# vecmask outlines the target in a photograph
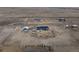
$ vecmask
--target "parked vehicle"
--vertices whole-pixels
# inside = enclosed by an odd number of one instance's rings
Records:
[[[36,30],[45,30],[45,31],[49,29],[49,27],[47,26],[38,26],[37,25]]]
[[[27,26],[26,26],[22,28],[22,31],[27,32],[28,32],[30,28]]]
[[[78,28],[78,25],[74,24],[72,25],[65,25],[66,28]]]
[[[57,20],[61,22],[62,21],[66,21],[65,18],[61,17],[57,19]]]

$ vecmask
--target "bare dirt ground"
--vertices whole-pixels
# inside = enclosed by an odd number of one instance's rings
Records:
[[[25,24],[27,22],[23,21],[28,17],[32,16],[33,17],[41,16],[42,17],[72,17],[70,18],[74,17],[76,17],[74,18],[79,17],[78,15],[79,13],[79,8],[0,8],[0,51],[14,51],[12,52],[18,51],[16,52],[23,51],[27,51],[29,52],[31,48],[34,51],[49,51],[49,50],[47,47],[49,47],[51,47],[52,50],[50,51],[55,52],[74,52],[79,51],[79,31],[75,31],[70,29],[65,29],[64,25],[67,23],[69,23],[67,19],[67,22],[66,23],[55,21],[55,19],[52,19],[52,22],[53,24],[50,25],[48,24],[50,27],[53,32],[54,30],[55,36],[56,37],[42,38],[32,37],[31,35],[32,31],[30,31],[27,33],[21,32],[20,30],[18,31],[15,30],[16,26],[21,26],[24,24],[17,24],[21,22]],[[78,21],[79,18],[73,20],[72,19],[69,21],[72,21],[78,24],[79,23],[79,19]],[[13,25],[14,23],[18,25]],[[52,25],[54,24],[55,22],[55,25]],[[43,47],[44,46],[41,45],[46,45]],[[40,48],[39,46],[40,45]],[[30,47],[27,47],[28,46]],[[42,46],[42,49],[41,47]],[[48,46],[46,47],[45,46]]]

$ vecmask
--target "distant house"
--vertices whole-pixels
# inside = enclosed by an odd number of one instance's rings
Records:
[[[40,22],[42,20],[40,18],[36,18],[32,20],[35,21]]]
[[[30,24],[33,25],[45,24],[48,24],[49,23],[48,19],[44,18],[30,18],[30,20],[29,18],[27,22],[29,26]]]

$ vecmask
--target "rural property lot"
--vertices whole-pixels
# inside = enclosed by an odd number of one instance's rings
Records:
[[[36,7],[29,7],[31,8],[27,7],[3,7],[5,8],[0,7],[0,51],[3,52],[12,52],[10,51],[15,52],[79,52],[79,8],[63,8],[65,7],[61,8],[57,7],[58,8],[52,7],[43,7],[43,8],[41,7],[37,8],[39,7],[34,8]],[[34,27],[38,26],[40,25],[44,26],[44,25],[49,27],[49,30],[45,31],[43,31],[33,30]],[[66,25],[74,25],[72,24],[78,25],[78,28],[73,29],[71,28],[66,28]],[[30,30],[27,32],[22,31],[23,26],[24,27],[26,26],[30,27]],[[64,21],[59,21],[58,18],[63,18],[66,20]],[[43,20],[41,22],[34,20],[32,19],[39,19]]]

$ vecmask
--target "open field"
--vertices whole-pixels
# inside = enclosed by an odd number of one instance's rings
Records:
[[[15,8],[16,7],[12,8],[10,7],[11,8],[6,7],[8,8],[1,8],[0,6],[0,51],[4,52],[5,51],[11,51],[15,52],[13,51],[19,52],[19,51],[23,52],[27,51],[27,52],[31,51],[34,52],[32,51],[46,52],[44,51],[51,52],[49,51],[56,52],[73,52],[78,51],[79,53],[79,28],[77,30],[67,29],[65,27],[66,24],[77,24],[78,26],[79,27],[79,8],[60,8],[62,7],[58,8],[34,8],[36,7],[30,8],[22,8],[24,7],[17,8],[19,7]],[[26,20],[29,20],[33,18],[43,18],[47,19],[49,23],[45,25],[48,25],[50,28],[49,33],[47,31],[46,35],[48,33],[49,37],[45,36],[44,35],[46,34],[41,35],[44,37],[37,37],[40,35],[39,32],[33,34],[32,32],[34,31],[30,30],[30,31],[26,33],[21,31],[21,29],[20,31],[21,27],[26,26],[37,26],[32,24],[26,24],[29,22]],[[67,20],[64,22],[60,22],[56,19],[59,17],[63,17]]]

